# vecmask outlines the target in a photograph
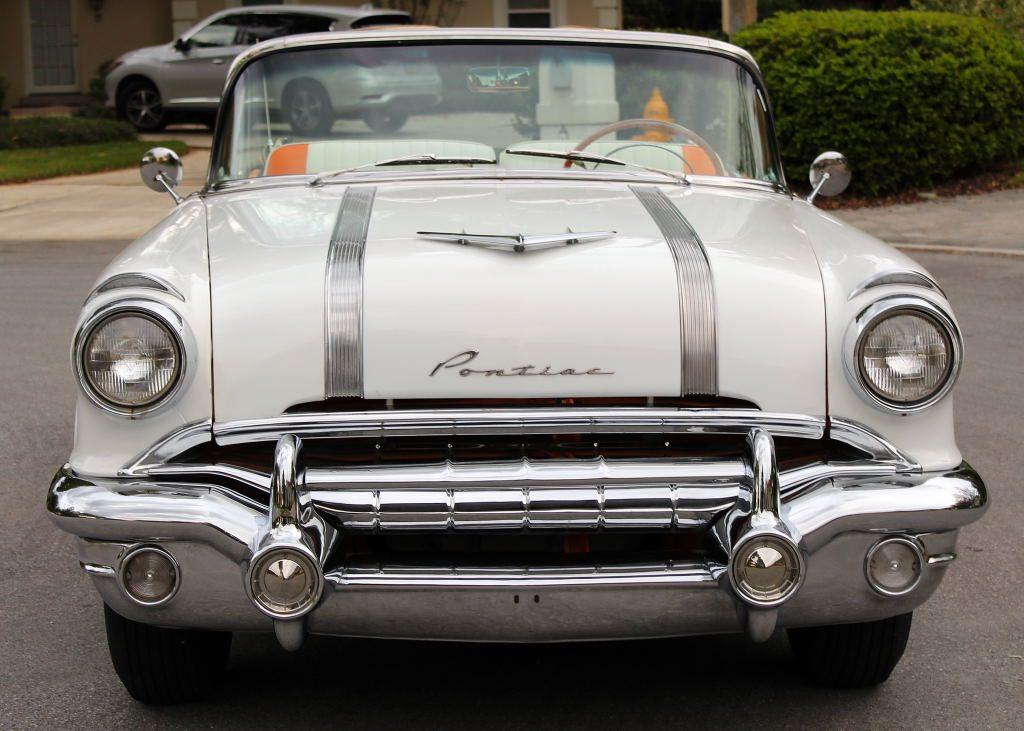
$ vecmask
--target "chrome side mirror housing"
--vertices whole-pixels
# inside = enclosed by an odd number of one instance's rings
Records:
[[[807,200],[810,204],[819,195],[830,197],[837,196],[844,192],[848,186],[852,176],[847,159],[843,154],[835,151],[831,151],[823,153],[816,157],[810,168],[809,177],[813,189]]]
[[[143,182],[148,188],[157,192],[167,192],[174,200],[177,205],[184,199],[173,190],[182,182],[183,172],[183,164],[179,156],[169,148],[157,147],[149,150],[144,154],[140,162],[140,175]]]

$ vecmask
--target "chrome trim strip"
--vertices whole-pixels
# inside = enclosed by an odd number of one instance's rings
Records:
[[[96,577],[113,578],[117,578],[117,571],[111,566],[79,561],[80,567],[88,575]]]
[[[367,235],[376,187],[350,187],[345,190],[328,251],[325,277],[325,397],[346,396],[363,396],[362,343],[363,268]]]
[[[796,414],[782,414],[740,409],[606,408],[565,408],[416,410],[294,414],[286,414],[273,418],[218,423],[213,426],[214,438],[220,444],[234,444],[252,441],[276,441],[287,432],[303,438],[326,438],[440,435],[599,433],[715,433],[745,435],[753,425],[761,426],[774,436],[821,439],[825,432],[825,418]]]
[[[929,556],[927,559],[927,564],[932,566],[937,565],[947,565],[953,562],[957,558],[957,554],[954,552],[948,552]]]
[[[325,181],[324,185],[342,184],[347,185],[390,182],[421,182],[478,180],[491,181],[548,181],[553,180],[582,183],[597,182],[647,182],[665,185],[665,176],[639,171],[561,169],[513,170],[499,167],[486,169],[440,169],[436,170],[406,169],[398,170],[388,169],[365,172],[352,172],[339,179]],[[230,180],[217,183],[202,192],[203,197],[229,194],[241,190],[295,187],[308,186],[315,174],[294,174]],[[739,178],[690,175],[686,178],[691,185],[748,190],[790,196],[785,190],[770,182]]]
[[[691,588],[718,589],[718,578],[724,573],[726,567],[714,562],[670,561],[646,564],[627,564],[582,566],[520,567],[454,567],[448,568],[389,565],[370,567],[350,566],[329,572],[324,579],[335,591],[344,591],[351,587],[369,586],[378,587],[448,587],[525,589],[582,586],[586,587],[628,585],[679,584]]]
[[[262,441],[275,441],[289,432],[303,439],[439,435],[599,433],[671,433],[744,435],[753,427],[761,427],[774,437],[820,439],[827,435],[867,453],[875,467],[886,470],[911,471],[920,469],[919,465],[892,444],[867,427],[852,421],[795,414],[784,414],[741,409],[568,408],[489,410],[485,409],[384,411],[304,414],[287,414],[275,418],[246,420],[211,424],[209,420],[188,424],[169,434],[129,462],[119,474],[124,477],[144,475],[173,461],[176,456],[191,448],[213,440],[223,445]]]
[[[681,364],[681,395],[716,395],[718,390],[715,293],[712,273],[706,251],[696,232],[672,201],[658,187],[630,186],[630,190],[636,195],[663,234],[672,254],[675,265],[679,296]]]
[[[872,274],[860,282],[850,293],[848,301],[852,300],[872,288],[881,286],[894,285],[903,285],[921,287],[932,290],[946,298],[945,292],[934,279],[922,272],[908,269],[899,269]]]
[[[187,299],[178,289],[165,280],[152,274],[135,272],[127,272],[114,275],[104,280],[92,290],[85,300],[83,305],[100,295],[120,288],[148,289],[162,292],[171,295],[183,302]]]
[[[830,418],[828,424],[828,436],[838,441],[845,443],[869,454],[874,460],[889,461],[900,465],[902,471],[918,471],[922,468],[918,463],[891,442],[868,427],[853,420]]]
[[[212,419],[205,419],[186,424],[168,433],[154,444],[130,460],[119,473],[120,476],[127,476],[138,473],[144,473],[151,467],[167,463],[183,452],[194,447],[212,441]]]

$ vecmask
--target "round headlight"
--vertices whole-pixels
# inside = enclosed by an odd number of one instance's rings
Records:
[[[905,411],[927,406],[941,398],[953,384],[960,360],[960,343],[952,322],[936,308],[901,307],[883,308],[869,317],[858,337],[853,356],[861,384],[875,401],[890,408]]]
[[[103,404],[127,411],[133,411],[153,406],[165,398],[173,391],[181,376],[183,355],[180,342],[164,321],[149,313],[140,311],[119,311],[105,317],[94,324],[86,334],[80,349],[80,367],[86,389]]]

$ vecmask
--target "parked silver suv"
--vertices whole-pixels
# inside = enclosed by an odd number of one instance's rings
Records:
[[[114,61],[105,80],[108,105],[140,131],[157,131],[172,120],[212,122],[219,104],[228,68],[234,57],[252,44],[281,36],[412,22],[408,14],[396,11],[345,7],[264,5],[230,9],[213,14],[188,30],[171,43],[130,51]],[[306,85],[302,108],[291,114],[286,104],[283,110],[297,133],[323,132],[333,121],[333,111],[322,104],[319,109],[309,109],[309,88],[316,90],[316,81]],[[398,128],[404,120],[401,114],[383,108],[367,116],[367,124]]]

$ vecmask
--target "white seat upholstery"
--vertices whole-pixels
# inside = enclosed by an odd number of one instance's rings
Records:
[[[495,160],[495,150],[486,144],[454,140],[395,139],[372,140],[348,139],[288,143],[274,149],[268,158],[265,174],[312,174],[365,165],[381,160],[415,154],[433,154],[438,156],[473,157]]]

